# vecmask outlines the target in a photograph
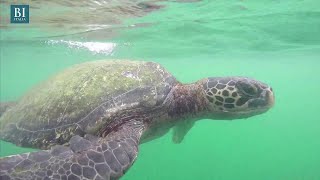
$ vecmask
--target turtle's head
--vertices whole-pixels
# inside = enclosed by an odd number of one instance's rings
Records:
[[[204,92],[209,105],[210,114],[207,114],[208,118],[215,119],[236,119],[245,118],[263,113],[270,109],[274,104],[274,95],[273,91],[271,87],[259,81],[252,79],[244,77],[220,77],[216,78],[208,78],[201,81]]]

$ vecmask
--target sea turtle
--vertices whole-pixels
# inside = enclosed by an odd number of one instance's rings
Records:
[[[152,62],[121,60],[101,60],[75,65],[61,72],[34,88],[17,102],[3,104],[1,112],[5,110],[0,119],[1,127],[0,131],[1,139],[23,146],[44,149],[37,152],[28,153],[6,157],[0,160],[0,176],[1,180],[14,179],[70,179],[74,180],[85,179],[119,179],[129,168],[134,162],[138,154],[138,144],[164,135],[169,129],[173,127],[173,141],[179,144],[197,119],[215,119],[228,120],[245,118],[265,112],[274,105],[274,96],[271,87],[259,81],[244,77],[214,77],[206,78],[190,84],[183,84],[178,81],[159,64]]]

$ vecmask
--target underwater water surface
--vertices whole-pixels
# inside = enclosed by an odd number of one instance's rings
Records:
[[[159,62],[180,81],[184,83],[193,82],[205,77],[226,76],[249,76],[267,83],[273,87],[276,99],[274,108],[264,114],[243,120],[225,121],[203,120],[197,122],[181,144],[173,144],[171,132],[160,138],[141,145],[138,159],[121,180],[162,180],[166,179],[185,180],[320,180],[320,119],[319,115],[320,103],[319,99],[320,83],[320,1],[314,0],[299,1],[295,0],[277,0],[267,1],[239,0],[231,1],[190,1],[191,2],[163,1],[148,5],[132,5],[125,2],[113,6],[117,11],[102,8],[110,19],[99,18],[91,21],[100,11],[88,13],[85,11],[70,23],[55,17],[54,12],[45,19],[40,18],[42,8],[47,7],[46,4],[34,9],[37,13],[30,17],[30,24],[17,25],[2,23],[0,27],[0,95],[1,101],[16,101],[33,86],[71,65],[83,62],[104,59],[127,59]],[[0,157],[33,151],[33,149],[23,148],[1,141],[0,146]],[[70,8],[74,6],[75,10],[83,6],[65,3],[50,4],[56,11]],[[1,0],[1,18],[6,17],[10,3]],[[94,8],[108,6],[102,3],[94,5]],[[73,14],[64,14],[65,19]]]

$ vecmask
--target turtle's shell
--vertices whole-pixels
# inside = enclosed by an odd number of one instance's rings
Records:
[[[3,114],[0,120],[1,124],[1,138],[23,146],[36,147],[45,149],[55,144],[62,144],[68,141],[73,135],[78,134],[82,135],[88,133],[95,134],[100,128],[104,117],[117,112],[130,108],[141,107],[151,107],[161,105],[170,90],[177,82],[173,76],[157,63],[136,61],[119,60],[115,61],[109,60],[103,61],[94,61],[76,65],[58,74],[41,84],[22,97],[18,104]]]

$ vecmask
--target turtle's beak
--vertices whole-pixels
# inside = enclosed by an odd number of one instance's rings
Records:
[[[274,94],[272,90],[272,88],[266,88],[268,89],[264,89],[258,98],[254,98],[248,101],[248,104],[249,108],[256,109],[264,110],[265,111],[273,107],[275,100]]]
[[[266,90],[265,98],[267,99],[268,105],[269,108],[273,107],[275,102],[275,98],[274,93],[271,87]]]

